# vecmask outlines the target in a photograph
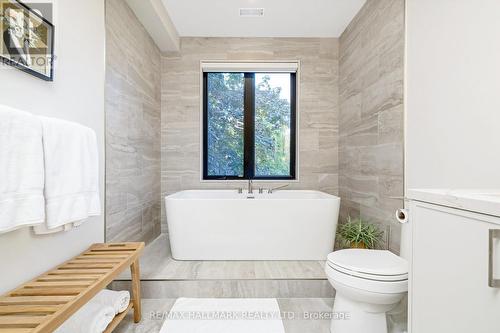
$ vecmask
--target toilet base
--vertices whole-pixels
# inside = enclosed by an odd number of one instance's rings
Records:
[[[342,296],[337,293],[333,306],[334,318],[331,323],[331,333],[388,333],[386,312],[389,310],[386,305],[379,308],[376,306],[353,301]],[[344,319],[336,319],[340,317]]]

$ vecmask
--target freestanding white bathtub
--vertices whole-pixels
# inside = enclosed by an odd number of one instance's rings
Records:
[[[173,258],[179,260],[324,260],[333,248],[341,198],[317,191],[300,191],[292,190],[250,195],[245,191],[241,195],[235,190],[194,190],[178,192],[165,198],[167,220],[172,253]]]

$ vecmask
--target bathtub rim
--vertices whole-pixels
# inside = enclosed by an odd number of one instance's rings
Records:
[[[242,194],[238,194],[236,189],[203,189],[199,190],[182,190],[166,196],[164,196],[165,201],[169,200],[237,200],[252,200],[247,196],[249,195],[246,190]],[[289,200],[298,201],[302,200],[306,201],[313,200],[334,200],[339,201],[342,199],[338,196],[321,191],[317,190],[281,190],[278,192],[294,192],[311,193],[320,194],[322,197],[310,198],[299,197],[293,198],[285,197],[271,198],[267,198],[274,201],[285,200]],[[189,193],[192,192],[232,192],[241,197],[215,197],[211,198],[201,197],[180,197],[181,194]],[[265,196],[266,195],[274,195],[272,194],[260,194],[254,193],[255,198],[251,198],[257,201],[264,201],[267,199],[265,198],[258,198],[259,195]]]

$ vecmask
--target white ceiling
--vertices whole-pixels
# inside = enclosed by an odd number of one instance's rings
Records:
[[[162,0],[180,36],[215,37],[339,37],[356,14],[367,0]],[[265,13],[263,17],[239,17],[239,8],[265,8]]]

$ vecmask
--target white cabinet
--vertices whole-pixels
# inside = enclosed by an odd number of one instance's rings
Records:
[[[442,206],[415,201],[409,202],[412,247],[411,254],[410,290],[409,323],[411,333],[500,333],[500,288],[489,287],[489,274],[500,280],[500,235],[492,233],[492,253],[490,266],[490,230],[500,230],[500,218]]]

